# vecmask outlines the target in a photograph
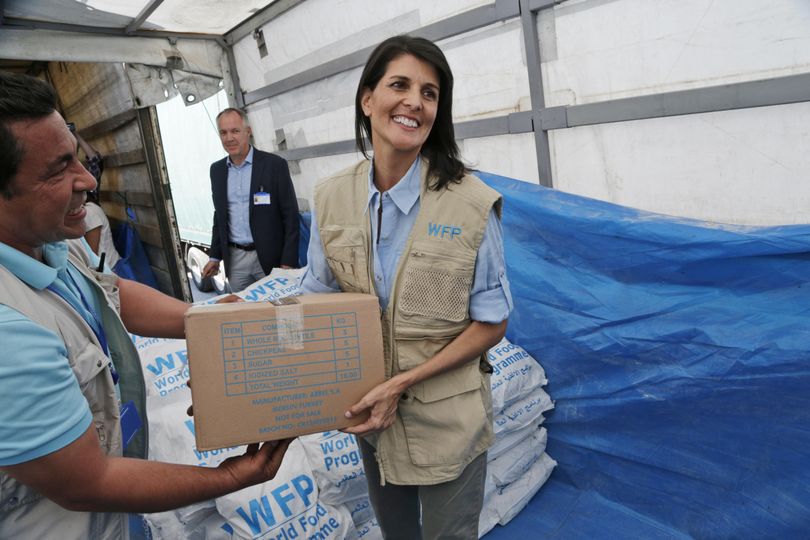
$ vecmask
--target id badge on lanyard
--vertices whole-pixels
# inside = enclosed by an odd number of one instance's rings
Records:
[[[254,193],[253,200],[254,206],[262,206],[271,204],[271,198],[270,194],[264,191],[262,186],[260,186],[260,190]]]

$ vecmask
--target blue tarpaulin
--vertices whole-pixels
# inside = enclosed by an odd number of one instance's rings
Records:
[[[801,538],[810,534],[810,269],[810,226],[748,227],[722,225],[648,213],[488,174],[479,175],[504,195],[505,253],[515,304],[506,337],[528,350],[544,366],[556,408],[547,415],[548,452],[559,464],[544,487],[509,525],[492,530],[486,540],[521,538]]]
[[[157,281],[137,230],[131,221],[126,221],[119,224],[114,233],[114,244],[121,257],[115,266],[114,271],[121,277],[139,282],[153,288],[158,289]],[[128,214],[132,211],[127,209]]]
[[[311,212],[300,212],[299,219],[299,267],[304,268],[307,264],[307,252],[309,243],[311,223]]]

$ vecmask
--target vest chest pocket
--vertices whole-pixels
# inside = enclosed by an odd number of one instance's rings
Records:
[[[469,299],[473,278],[475,254],[462,253],[458,254],[445,254],[422,250],[415,246],[411,252],[403,275],[398,302],[398,309],[403,320],[411,323],[432,326],[436,320],[459,322],[468,319]]]
[[[369,292],[367,279],[363,278],[367,273],[367,263],[362,230],[335,226],[325,226],[320,231],[327,263],[341,288],[345,292]]]
[[[113,304],[116,312],[120,313],[120,298],[119,289],[117,283],[119,278],[114,274],[107,274],[90,269],[90,271],[95,280],[106,293]],[[103,297],[100,301],[104,301]]]
[[[106,378],[110,377],[109,385],[114,388],[111,377],[107,369],[110,361],[97,346],[91,344],[86,346],[86,348],[77,354],[75,362],[72,368],[76,376],[81,390],[88,401],[90,408],[94,415],[104,405],[102,395],[98,394],[98,389],[102,388],[106,382]],[[102,394],[106,396],[106,391]]]
[[[349,253],[346,257],[342,258],[334,257],[326,257],[327,262],[340,287],[343,292],[363,292],[359,285],[359,280],[356,271],[356,261],[353,253]]]
[[[99,439],[100,444],[105,451],[109,453],[120,445],[107,423],[117,421],[118,413],[118,402],[111,376],[107,368],[110,362],[101,350],[93,344],[87,344],[84,349],[74,355],[75,361],[71,367],[78,381],[81,391],[87,401]]]
[[[99,375],[103,375],[102,371],[106,369],[110,362],[109,358],[105,354],[96,344],[89,341],[85,343],[75,343],[73,339],[65,339],[69,357],[71,360],[71,367],[83,392]]]

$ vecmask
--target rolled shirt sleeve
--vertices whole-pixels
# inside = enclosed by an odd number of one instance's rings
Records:
[[[503,231],[501,221],[494,209],[491,209],[476,260],[474,277],[470,300],[470,316],[472,320],[488,323],[498,323],[508,318],[513,306],[509,283],[506,276],[503,243]]]
[[[299,285],[303,294],[340,292],[340,288],[338,283],[326,261],[318,228],[316,214],[314,209],[311,214],[310,236],[307,254],[307,266],[305,271],[299,281]]]

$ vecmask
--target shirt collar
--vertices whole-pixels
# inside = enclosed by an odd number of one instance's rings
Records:
[[[248,164],[252,165],[253,157],[253,152],[254,150],[251,144],[249,147],[249,151],[245,159],[242,164],[238,166],[233,164],[231,160],[230,156],[227,156],[227,163],[228,167],[239,168],[243,167]]]
[[[40,290],[45,289],[57,279],[57,273],[66,269],[68,262],[68,247],[66,242],[57,242],[43,245],[42,249],[45,262],[41,262],[5,244],[0,243],[0,265],[4,266],[17,277],[33,288]]]
[[[407,215],[419,199],[421,186],[420,187],[421,173],[421,158],[417,158],[402,178],[387,192],[394,203],[402,213]],[[368,199],[366,209],[370,207],[373,198],[379,191],[373,181],[373,159],[369,168],[368,179]]]

